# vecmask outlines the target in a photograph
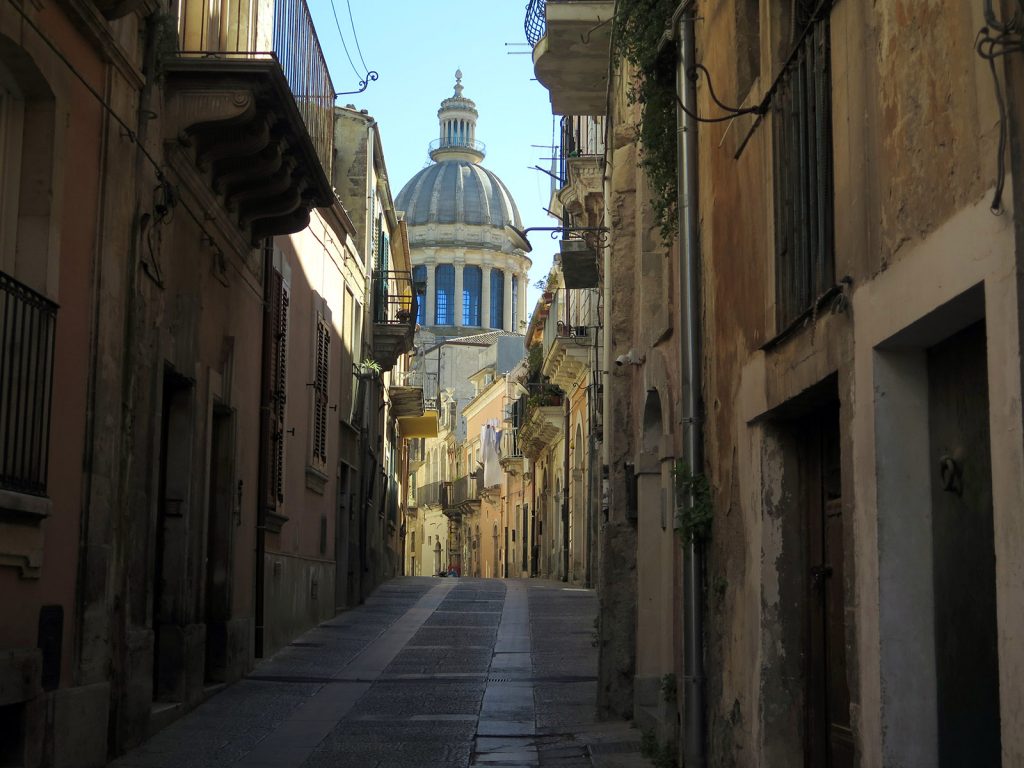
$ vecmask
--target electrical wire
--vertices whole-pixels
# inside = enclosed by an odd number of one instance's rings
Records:
[[[342,46],[346,57],[354,74],[359,78],[364,78],[363,73],[360,73],[354,62],[350,52],[342,30],[336,6],[335,0],[330,0],[330,4],[333,16]]]
[[[975,44],[975,49],[979,56],[987,62],[992,75],[999,118],[999,129],[997,157],[996,182],[990,209],[995,216],[1003,213],[1002,200],[1006,176],[1005,159],[1008,136],[1008,120],[1005,97],[996,66],[996,61],[1006,55],[1024,52],[1024,0],[1018,0],[1021,9],[1008,22],[1002,22],[996,17],[990,0],[986,0],[984,8],[986,26],[979,31]]]
[[[363,65],[364,71],[369,71],[369,68],[366,63],[360,46],[352,12],[350,0],[346,0],[347,7],[355,45],[360,61]]]

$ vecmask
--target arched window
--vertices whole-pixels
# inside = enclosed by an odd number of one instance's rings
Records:
[[[426,325],[426,301],[425,286],[427,279],[427,268],[424,264],[413,267],[412,277],[414,285],[412,290],[416,291],[422,287],[422,293],[417,293],[417,302],[418,300],[416,320],[417,324],[422,325]]]
[[[455,270],[453,264],[441,264],[436,267],[435,274],[435,325],[454,325],[454,320],[453,308],[455,287]]]
[[[504,275],[503,271],[495,269],[491,271],[490,282],[490,327],[494,329],[504,329],[503,321],[504,309]]]
[[[518,332],[519,323],[518,310],[519,303],[518,299],[519,295],[519,283],[518,276],[513,275],[511,281],[511,312],[512,326],[509,330],[513,332]]]
[[[480,267],[470,265],[463,268],[463,313],[462,320],[464,326],[481,326],[481,318],[482,271]]]

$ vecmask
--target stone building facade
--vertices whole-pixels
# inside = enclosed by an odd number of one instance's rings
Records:
[[[68,1],[49,5],[4,3],[0,8],[0,534],[0,763],[29,766],[97,766],[137,743],[252,667],[254,661],[335,609],[336,557],[340,512],[331,486],[348,439],[341,422],[355,396],[371,415],[354,454],[376,456],[373,484],[365,483],[345,509],[373,507],[379,568],[364,579],[357,601],[379,578],[396,571],[400,486],[393,413],[376,408],[392,383],[383,368],[366,372],[368,394],[360,399],[351,364],[389,349],[399,370],[412,341],[415,301],[402,226],[391,208],[386,227],[398,255],[388,275],[374,274],[371,254],[361,243],[367,223],[352,218],[336,195],[334,91],[303,1],[259,2],[259,14],[223,17],[202,3]],[[275,19],[310,43],[300,67],[275,29]]]
[[[611,362],[630,344],[622,366],[606,366],[604,430],[610,513],[602,531],[600,704],[653,727],[663,753],[691,765],[879,766],[1016,765],[1022,760],[1017,633],[1021,554],[1014,513],[1022,507],[1020,231],[1020,28],[1002,8],[963,2],[868,7],[857,3],[630,3],[573,2],[531,3],[535,69],[558,115],[607,115],[604,186],[606,351]],[[662,198],[643,165],[676,177],[676,241],[664,248],[654,224]],[[637,123],[671,124],[673,109],[678,146],[636,145]],[[666,96],[664,111],[645,114],[629,95],[639,82]],[[581,47],[580,31],[601,27],[624,43],[615,50],[596,33]]]

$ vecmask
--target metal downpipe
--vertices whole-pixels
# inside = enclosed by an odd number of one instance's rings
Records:
[[[677,105],[677,123],[680,127],[678,174],[679,205],[678,210],[682,255],[680,273],[683,412],[684,458],[692,475],[703,472],[703,449],[701,387],[700,304],[700,251],[699,242],[697,121],[689,115],[697,113],[695,82],[687,73],[695,63],[695,33],[694,4],[691,0],[680,5],[674,19],[676,38],[680,44],[677,78],[682,104],[690,114]],[[706,720],[705,715],[704,641],[703,542],[692,540],[685,546],[682,578],[683,602],[684,672],[683,712],[684,722],[683,755],[686,768],[704,768],[707,764],[705,745]],[[692,497],[684,503],[693,504]]]

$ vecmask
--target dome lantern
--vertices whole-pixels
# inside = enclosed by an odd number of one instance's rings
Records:
[[[432,142],[429,149],[431,159],[437,161],[456,159],[466,160],[477,164],[485,157],[485,144],[476,140],[475,132],[478,113],[475,103],[470,99],[463,96],[462,73],[460,69],[455,72],[454,95],[441,102],[441,106],[438,111],[439,127],[439,138]]]

